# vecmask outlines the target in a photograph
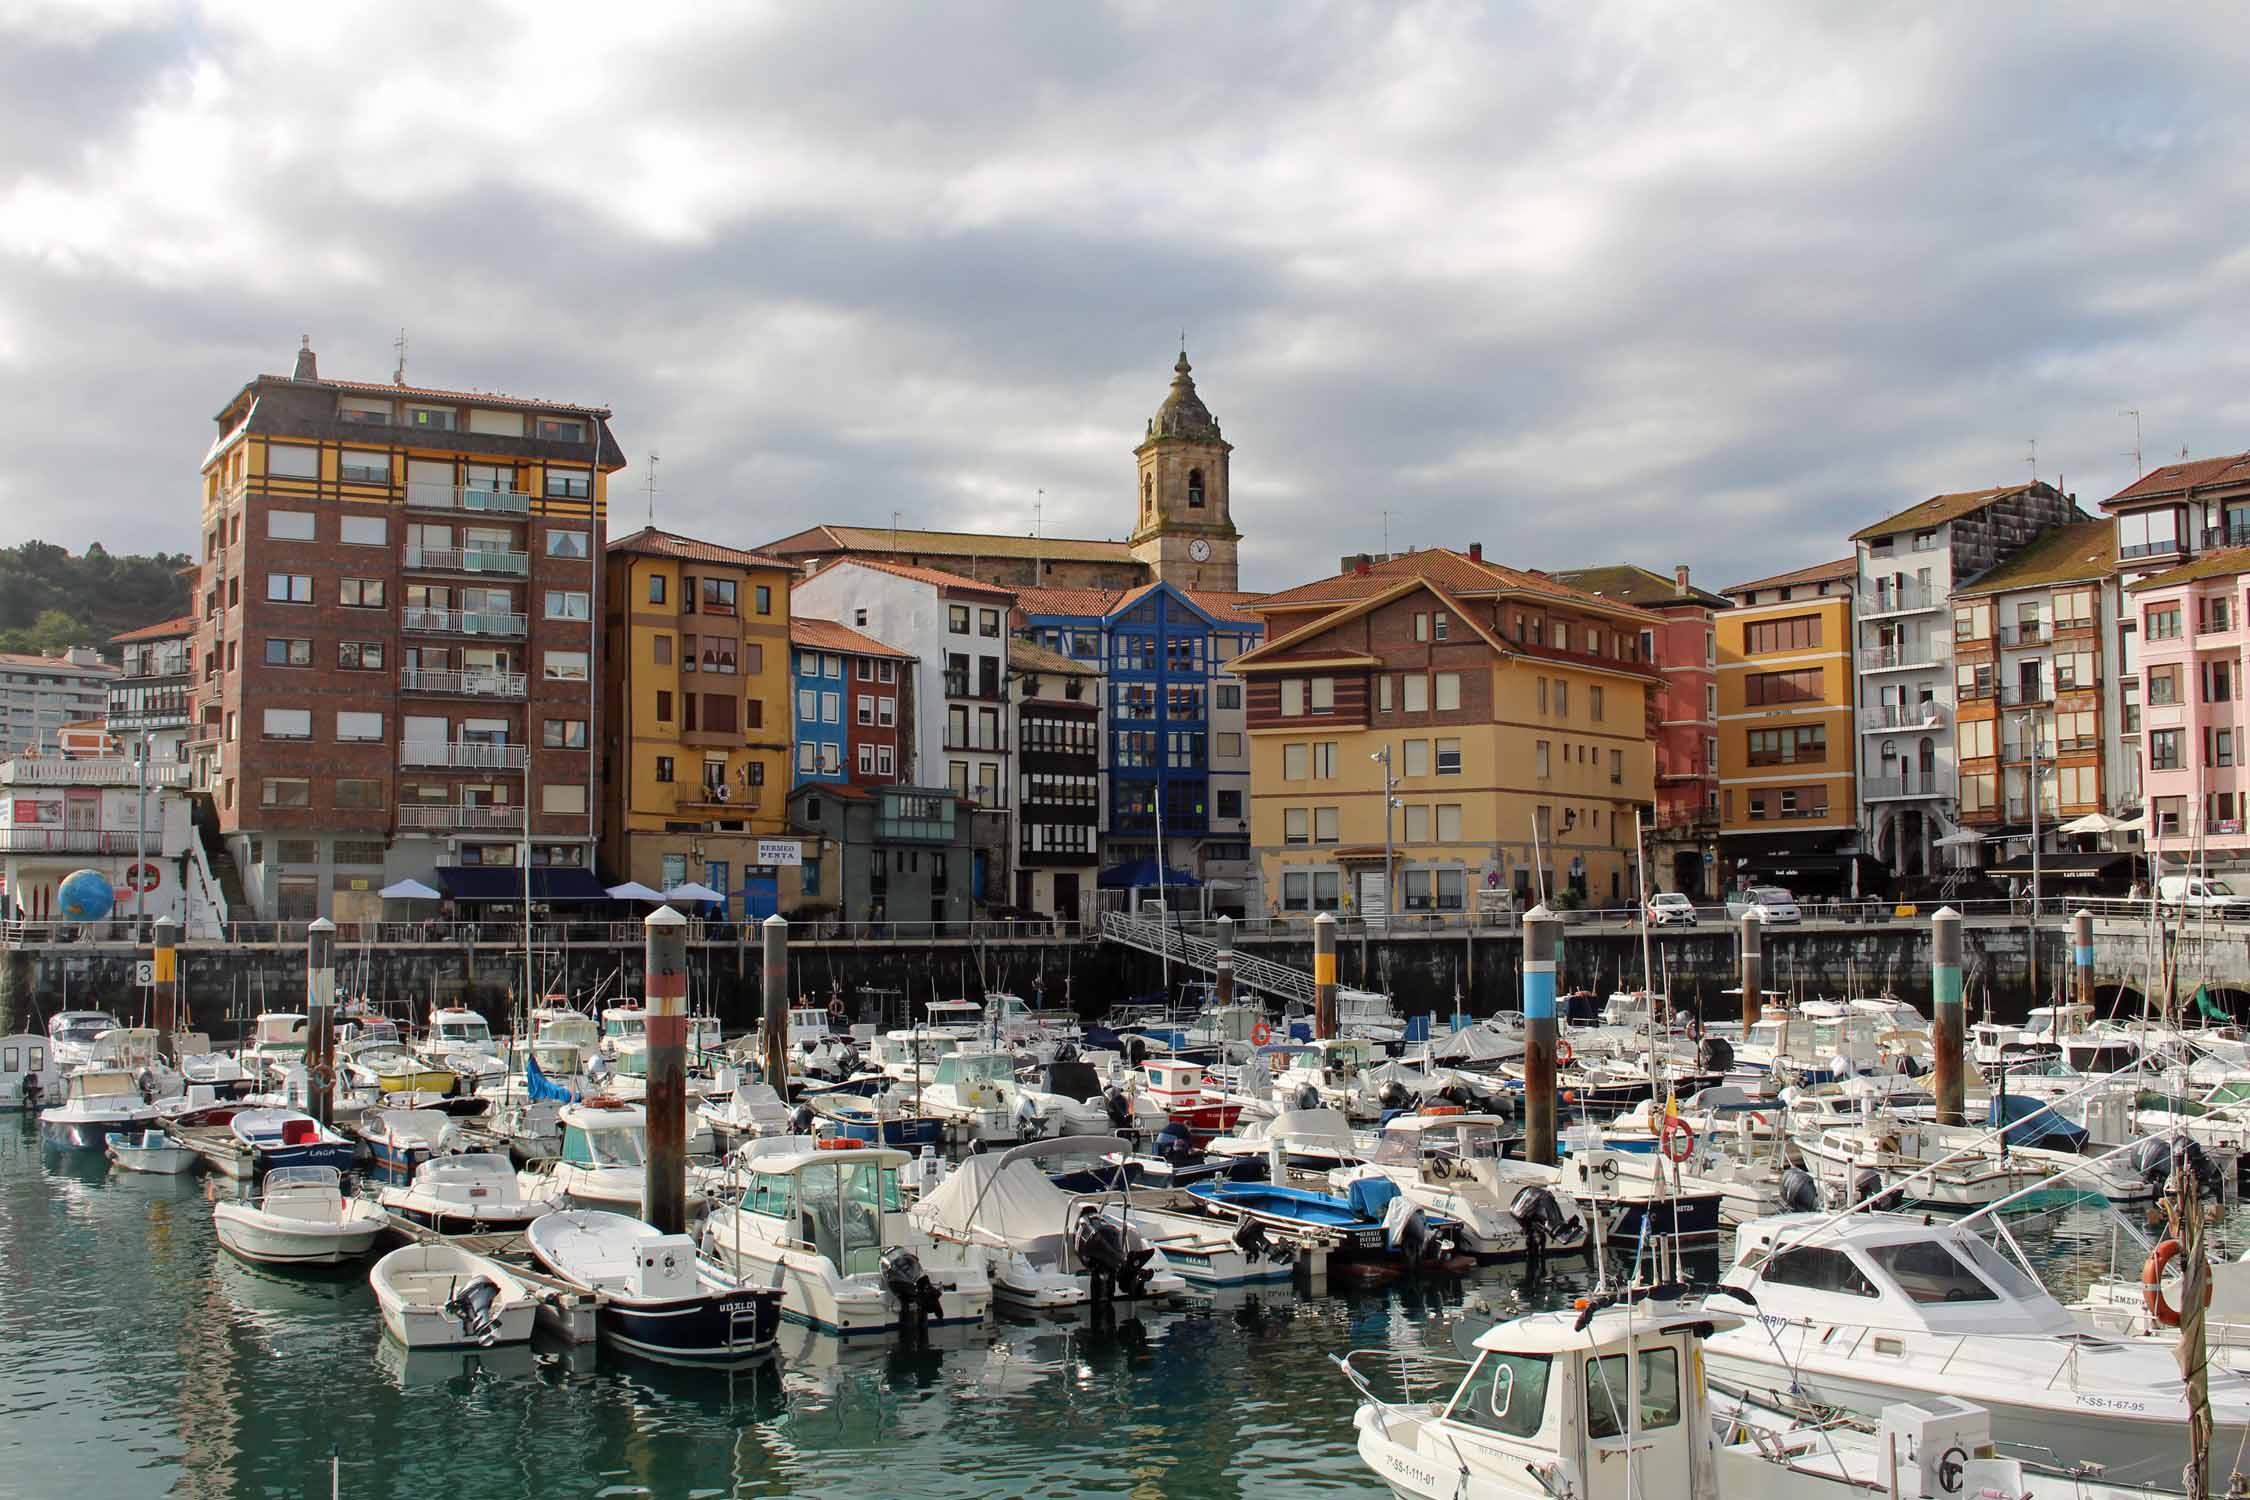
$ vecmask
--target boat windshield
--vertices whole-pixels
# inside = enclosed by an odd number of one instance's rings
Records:
[[[105,1013],[82,1013],[58,1018],[53,1040],[84,1045],[93,1044],[103,1032],[118,1028],[118,1021]]]
[[[611,1037],[636,1037],[645,1034],[645,1015],[639,1012],[627,1013],[610,1012],[604,1014],[602,1026],[604,1034]]]
[[[642,1131],[635,1127],[614,1127],[596,1130],[574,1127],[565,1132],[563,1160],[571,1163],[601,1167],[637,1167],[645,1164],[645,1141]]]
[[[540,1042],[533,1045],[532,1052],[542,1070],[551,1074],[567,1074],[576,1070],[580,1061],[580,1050],[577,1045]]]
[[[491,1038],[489,1026],[481,1019],[446,1020],[438,1022],[435,1029],[438,1039],[445,1041],[489,1045]]]
[[[955,1065],[955,1077],[957,1081],[1009,1082],[1013,1080],[1013,1070],[1009,1059],[996,1054],[965,1055],[957,1054],[947,1060]]]
[[[875,1160],[809,1164],[797,1172],[796,1208],[804,1236],[846,1276],[878,1272],[883,1248],[882,1214],[901,1211],[896,1172]]]
[[[1866,1254],[1916,1304],[1997,1301],[1997,1295],[1944,1243],[1934,1240],[1918,1240],[1871,1247]]]
[[[2005,1255],[1975,1235],[1964,1233],[1954,1244],[2003,1295],[2021,1301],[2037,1301],[2047,1296],[2045,1289]]]
[[[1446,1414],[1449,1419],[1464,1422],[1512,1437],[1528,1438],[1537,1434],[1544,1424],[1550,1359],[1545,1355],[1487,1352],[1458,1390]]]

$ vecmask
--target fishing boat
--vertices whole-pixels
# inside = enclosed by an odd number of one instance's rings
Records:
[[[528,1248],[544,1269],[573,1288],[601,1297],[596,1325],[602,1338],[624,1349],[663,1360],[700,1363],[734,1363],[762,1357],[772,1351],[783,1296],[776,1288],[747,1286],[701,1255],[690,1236],[663,1233],[636,1218],[600,1211],[572,1210],[547,1214],[533,1223],[525,1235]]]
[[[355,1163],[357,1148],[355,1142],[298,1110],[275,1107],[238,1109],[223,1127],[198,1131],[187,1138],[222,1174],[239,1179],[254,1178],[280,1168],[315,1167],[346,1171]]]
[[[1286,1168],[1322,1174],[1364,1160],[1366,1146],[1355,1136],[1345,1115],[1337,1110],[1315,1107],[1283,1110],[1267,1119],[1253,1120],[1239,1128],[1237,1134],[1213,1139],[1208,1149],[1216,1157],[1270,1159],[1278,1151]]]
[[[63,1101],[40,1112],[42,1140],[50,1148],[60,1150],[105,1150],[109,1134],[134,1132],[157,1122],[158,1110],[144,1098],[132,1074],[117,1069],[83,1069],[66,1075]]]
[[[1124,1090],[1107,1085],[1095,1067],[1080,1058],[1055,1060],[1040,1067],[1036,1081],[1017,1086],[1018,1131],[1022,1137],[1106,1135],[1135,1126],[1142,1105]],[[1148,1123],[1153,1127],[1163,1123],[1151,1112]]]
[[[714,1210],[706,1227],[705,1242],[722,1265],[751,1284],[779,1286],[783,1317],[843,1336],[982,1321],[989,1312],[994,1289],[981,1266],[962,1259],[933,1272],[928,1263],[934,1242],[906,1211],[898,1175],[914,1159],[896,1149],[847,1147],[757,1154],[750,1159],[748,1184],[737,1203]]]
[[[95,1043],[102,1034],[121,1026],[118,1018],[104,1010],[63,1010],[50,1018],[47,1028],[47,1043],[56,1066],[66,1073],[91,1064],[95,1058]]]
[[[366,1254],[388,1223],[378,1206],[342,1195],[340,1172],[329,1166],[281,1167],[267,1174],[256,1199],[221,1198],[213,1206],[214,1224],[219,1244],[242,1259],[265,1264],[337,1264]]]
[[[62,1091],[62,1073],[54,1058],[52,1043],[47,1037],[27,1032],[0,1037],[0,1111],[37,1111]]]
[[[1210,1140],[1235,1128],[1244,1109],[1240,1101],[1231,1101],[1211,1086],[1204,1069],[1199,1064],[1153,1059],[1142,1064],[1139,1093],[1162,1114],[1157,1126],[1178,1121],[1197,1139]]]
[[[597,1097],[559,1108],[562,1142],[559,1156],[520,1175],[526,1197],[542,1197],[566,1207],[639,1213],[643,1202],[647,1151],[647,1124],[644,1110],[611,1098]],[[688,1208],[691,1213],[702,1209],[704,1196],[690,1189]]]
[[[383,1186],[376,1199],[387,1214],[442,1234],[487,1233],[519,1230],[554,1208],[552,1202],[526,1197],[508,1159],[496,1153],[475,1152],[429,1158],[417,1166],[409,1183]]]
[[[1510,1125],[1499,1117],[1448,1111],[1396,1116],[1384,1126],[1370,1161],[1331,1172],[1328,1179],[1332,1192],[1348,1193],[1353,1182],[1374,1176],[1392,1182],[1409,1201],[1458,1223],[1457,1247],[1482,1259],[1525,1255],[1535,1250],[1583,1248],[1589,1241],[1589,1219],[1561,1187],[1559,1171],[1504,1156]]]
[[[599,1049],[604,1056],[612,1055],[618,1043],[625,1040],[640,1040],[646,1037],[647,1012],[645,1007],[637,1003],[626,1003],[604,1009],[601,1013]]]
[[[1457,1245],[1459,1221],[1423,1209],[1402,1195],[1397,1185],[1383,1177],[1355,1178],[1340,1196],[1302,1188],[1227,1179],[1202,1182],[1183,1190],[1220,1218],[1257,1223],[1272,1234],[1323,1246],[1334,1260],[1362,1260],[1399,1256],[1414,1263],[1447,1260]]]
[[[1017,1097],[1012,1053],[978,1045],[964,1045],[940,1058],[932,1078],[919,1091],[920,1112],[948,1121],[960,1140],[979,1144],[1020,1140],[1024,1130],[1017,1117]]]
[[[450,1115],[435,1109],[393,1109],[372,1110],[363,1120],[357,1131],[378,1165],[400,1172],[410,1172],[429,1159],[459,1149],[459,1129]]]
[[[238,1052],[238,1063],[253,1080],[263,1083],[277,1078],[284,1067],[302,1065],[308,1045],[309,1019],[303,1012],[263,1012],[253,1019],[250,1041]]]
[[[403,1246],[379,1258],[368,1275],[386,1330],[407,1349],[480,1347],[528,1341],[536,1319],[537,1299],[533,1289],[498,1262],[442,1242],[428,1241]]]
[[[428,1067],[450,1072],[473,1088],[477,1083],[500,1076],[507,1071],[485,1018],[475,1011],[456,1007],[433,1008],[423,1037],[413,1051]]]
[[[1599,1222],[1603,1238],[1640,1243],[1654,1237],[1681,1239],[1715,1238],[1721,1231],[1724,1194],[1715,1188],[1694,1189],[1641,1171],[1628,1170],[1638,1159],[1611,1147],[1599,1126],[1584,1123],[1562,1132],[1559,1188],[1589,1217]]]
[[[151,1129],[138,1133],[111,1133],[106,1138],[106,1152],[111,1162],[121,1170],[159,1175],[180,1175],[192,1172],[200,1158],[193,1148],[161,1129]]]
[[[803,1097],[832,1134],[857,1142],[912,1150],[924,1147],[942,1147],[947,1139],[949,1122],[940,1116],[903,1108],[896,1089],[887,1089],[870,1097],[832,1091]]]
[[[177,1033],[174,1040],[175,1059],[182,1090],[201,1085],[210,1088],[220,1098],[236,1097],[246,1091],[250,1083],[248,1075],[234,1056],[212,1049],[207,1035],[199,1032]]]
[[[1811,1400],[1878,1418],[1886,1405],[1939,1389],[1989,1409],[1994,1438],[2019,1450],[2050,1453],[2056,1465],[2099,1464],[2111,1481],[2150,1481],[2177,1473],[2189,1407],[2172,1349],[2154,1340],[2109,1339],[2089,1332],[2029,1274],[1965,1225],[1894,1214],[1796,1215],[1770,1217],[1743,1226],[1725,1285],[1749,1294],[1760,1321],[1712,1336],[1704,1359],[1712,1384],[1755,1401]],[[2213,1452],[2231,1453],[2250,1439],[2250,1381],[2215,1366],[2209,1373]]]
[[[774,1088],[748,1074],[722,1068],[718,1077],[723,1089],[718,1097],[702,1100],[695,1111],[700,1128],[709,1132],[714,1153],[723,1157],[745,1141],[787,1133],[794,1112]]]

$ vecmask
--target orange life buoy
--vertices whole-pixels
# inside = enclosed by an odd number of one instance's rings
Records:
[[[1262,1020],[1253,1025],[1250,1035],[1254,1045],[1262,1046],[1267,1044],[1271,1039],[1272,1031],[1269,1024]]]
[[[2169,1328],[2179,1327],[2181,1320],[2180,1311],[2171,1306],[2164,1294],[2161,1284],[2163,1273],[2172,1261],[2182,1253],[2184,1247],[2175,1239],[2166,1239],[2157,1245],[2144,1263],[2142,1274],[2144,1308],[2157,1324]],[[2210,1302],[2210,1281],[2206,1278],[2204,1290],[2204,1303],[2207,1308]]]
[[[1746,1117],[1760,1128],[1767,1128],[1768,1122],[1766,1118],[1762,1113],[1755,1111],[1748,1111]]]
[[[1445,1116],[1460,1115],[1466,1112],[1463,1106],[1448,1104],[1426,1106],[1419,1112],[1425,1116]]]
[[[1678,1116],[1667,1116],[1659,1133],[1659,1149],[1665,1159],[1677,1165],[1687,1160],[1694,1150],[1695,1136],[1693,1128],[1686,1119]]]
[[[1575,1054],[1571,1043],[1566,1039],[1558,1039],[1555,1046],[1555,1058],[1557,1067],[1570,1067],[1574,1061]]]
[[[832,998],[827,1007],[827,1012],[830,1017],[840,1020],[844,1018],[846,1013],[844,1005],[840,998]]]
[[[828,1136],[820,1139],[817,1143],[816,1150],[843,1150],[854,1149],[861,1144],[852,1138],[841,1136]]]

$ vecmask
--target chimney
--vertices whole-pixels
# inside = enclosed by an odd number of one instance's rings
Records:
[[[1481,542],[1471,542],[1468,549],[1468,556],[1473,561],[1483,561],[1483,550]]]
[[[318,379],[315,353],[310,349],[309,334],[301,335],[301,347],[297,354],[294,370],[294,378],[302,381],[314,381]]]
[[[1371,559],[1363,553],[1354,559],[1352,572],[1357,576],[1365,576],[1370,574],[1372,569]]]
[[[1686,563],[1675,564],[1675,581],[1676,593],[1685,596],[1690,590],[1690,567]]]

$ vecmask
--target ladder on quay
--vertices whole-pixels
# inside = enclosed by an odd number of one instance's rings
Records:
[[[1102,939],[1119,943],[1205,973],[1216,973],[1217,944],[1177,927],[1129,913],[1109,912],[1102,915]],[[1237,987],[1312,1006],[1316,996],[1312,973],[1245,953],[1238,947],[1234,953],[1233,968]]]

